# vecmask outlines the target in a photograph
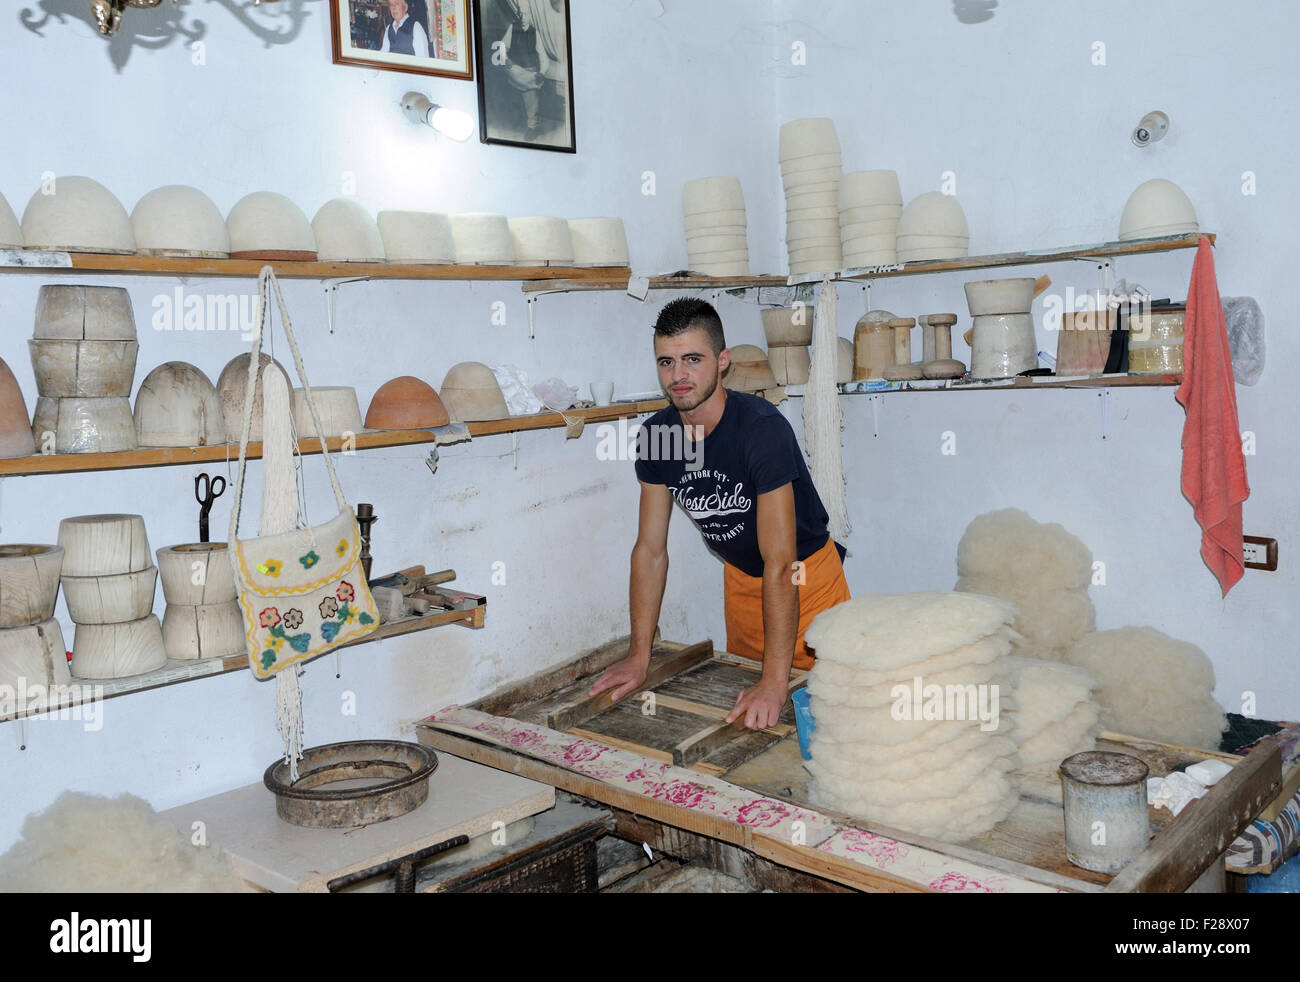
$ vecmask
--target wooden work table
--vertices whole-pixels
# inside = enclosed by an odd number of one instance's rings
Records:
[[[1082,870],[1065,860],[1063,812],[1059,802],[1024,796],[1011,816],[985,835],[957,845],[882,827],[823,808],[811,799],[788,704],[777,726],[755,733],[720,722],[743,683],[758,680],[757,665],[695,645],[659,644],[644,692],[615,706],[585,696],[595,676],[627,650],[624,639],[460,709],[441,712],[419,724],[420,742],[593,799],[614,808],[629,836],[657,836],[659,847],[670,851],[674,843],[708,861],[719,853],[700,844],[712,839],[759,865],[774,889],[853,889],[877,891],[965,890],[1071,892],[1180,892],[1218,863],[1230,843],[1276,793],[1281,781],[1281,758],[1276,746],[1261,747],[1243,759],[1111,733],[1097,745],[1143,758],[1157,777],[1211,756],[1234,764],[1234,771],[1175,819],[1167,810],[1150,810],[1153,837],[1147,850],[1116,876]],[[654,771],[660,782],[648,785],[642,772]],[[590,766],[594,754],[612,767]],[[765,820],[751,822],[757,808]],[[622,778],[617,768],[635,768]]]

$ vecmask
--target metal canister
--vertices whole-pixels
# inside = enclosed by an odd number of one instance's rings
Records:
[[[1068,757],[1059,765],[1063,781],[1063,799],[1067,860],[1081,868],[1104,873],[1116,873],[1146,848],[1150,837],[1146,785],[1149,768],[1142,760],[1126,754],[1104,751],[1088,751]]]

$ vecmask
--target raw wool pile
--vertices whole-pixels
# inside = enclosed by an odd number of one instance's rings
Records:
[[[849,600],[817,616],[805,637],[818,654],[808,682],[815,725],[808,768],[814,777],[813,794],[826,806],[905,831],[950,841],[960,841],[985,833],[1009,814],[1018,799],[1010,774],[1017,766],[1016,743],[1009,735],[1011,725],[1001,711],[1010,704],[1006,660],[1016,634],[1009,627],[1015,608],[1000,599],[964,594],[935,592],[900,595],[870,595]],[[922,705],[918,714],[914,694],[915,679],[921,679]],[[936,700],[926,691],[927,686],[938,686],[945,699]],[[968,695],[985,695],[972,708]],[[951,705],[939,706],[951,694]]]
[[[1092,693],[1100,684],[1087,670],[1071,665],[1038,659],[1013,657],[1008,659],[1016,708],[1012,713],[1014,736],[1019,745],[1020,768],[1016,773],[1022,795],[1058,802],[1063,799],[1058,770],[1060,762],[1075,753],[1094,750],[1099,724],[1100,708]]]
[[[957,591],[1000,597],[1015,603],[1018,613],[1013,627],[1023,637],[1015,644],[1015,654],[1060,661],[1068,648],[1095,627],[1095,612],[1087,591],[1092,577],[1092,556],[1087,546],[1057,523],[1041,524],[1019,509],[1006,509],[975,517],[959,542]]]
[[[1101,725],[1108,730],[1174,744],[1216,750],[1226,723],[1224,712],[1212,695],[1215,684],[1214,668],[1208,656],[1195,645],[1172,638],[1151,627],[1126,627],[1090,634],[1068,650],[1065,661],[1090,671],[1100,682]]]
[[[147,802],[130,794],[111,799],[75,792],[64,792],[46,811],[29,815],[24,822],[21,839],[0,858],[0,892],[102,893],[107,892],[155,893],[246,892],[250,889],[230,869],[216,848],[194,846],[175,826],[155,813]]]

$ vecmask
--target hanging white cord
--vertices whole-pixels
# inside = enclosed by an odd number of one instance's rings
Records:
[[[838,328],[837,292],[834,283],[827,276],[822,282],[815,308],[812,360],[804,401],[805,439],[813,482],[828,513],[830,534],[838,542],[844,543],[851,531],[846,498],[841,431],[842,417],[836,380],[839,343]]]

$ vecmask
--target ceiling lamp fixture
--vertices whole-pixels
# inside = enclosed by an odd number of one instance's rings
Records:
[[[412,91],[403,96],[400,104],[403,111],[411,122],[418,124],[427,124],[440,133],[458,142],[464,142],[469,139],[475,129],[473,117],[461,110],[453,109],[435,104],[426,96],[421,93]]]

